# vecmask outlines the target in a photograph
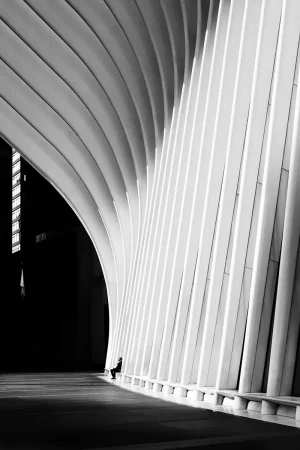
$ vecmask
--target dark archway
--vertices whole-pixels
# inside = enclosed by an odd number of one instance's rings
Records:
[[[1,323],[1,371],[23,371],[80,370],[91,369],[100,370],[104,368],[107,346],[108,321],[107,314],[107,298],[105,282],[99,261],[91,240],[73,211],[52,185],[25,160],[21,157],[21,249],[12,254],[11,240],[11,204],[12,148],[3,141],[1,143],[2,153],[10,163],[2,166],[2,189],[1,202],[10,208],[5,217],[10,230],[9,243],[9,258],[11,262],[11,281],[6,299],[2,304]],[[24,273],[25,295],[21,295],[20,280],[22,268]],[[5,180],[10,188],[4,189]]]

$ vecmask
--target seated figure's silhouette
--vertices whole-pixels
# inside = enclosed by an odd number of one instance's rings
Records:
[[[117,366],[110,371],[112,376],[112,379],[115,379],[115,374],[121,372],[122,364],[122,359],[121,356],[118,360]]]

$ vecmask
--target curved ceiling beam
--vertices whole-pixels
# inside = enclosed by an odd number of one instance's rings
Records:
[[[140,65],[141,70],[147,86],[152,109],[155,133],[155,144],[154,148],[149,150],[153,159],[155,155],[155,146],[159,145],[159,141],[162,139],[163,129],[163,118],[164,110],[162,89],[158,64],[148,31],[137,7],[134,0],[129,0],[125,3],[118,0],[106,0],[105,2],[114,15],[127,38],[133,50]]]
[[[200,29],[199,25],[201,22],[201,17],[207,17],[209,8],[210,0],[199,0],[185,1],[181,0],[181,5],[185,15],[187,24],[187,31],[189,46],[189,50],[187,54],[188,58],[188,62],[187,67],[190,71],[192,68],[193,60],[197,53],[197,36],[199,36]],[[203,26],[206,30],[206,24],[203,24]]]
[[[161,0],[161,4],[165,19],[168,29],[172,51],[172,56],[174,67],[174,84],[175,98],[178,98],[183,82],[185,67],[185,40],[181,37],[185,35],[184,33],[184,24],[182,11],[181,6],[179,2],[175,2],[171,0]]]
[[[44,0],[26,0],[27,5],[47,24],[74,53],[78,57],[101,87],[119,115],[126,133],[134,159],[138,179],[142,178],[145,173],[145,157],[144,144],[141,127],[136,109],[130,93],[117,67],[102,43],[85,21],[81,17],[68,3],[55,0],[51,2]]]
[[[148,0],[134,0],[142,16],[149,33],[159,66],[161,80],[164,98],[164,127],[166,127],[170,120],[173,108],[174,92],[174,70],[172,58],[172,53],[170,40],[164,16],[159,2],[152,2]]]
[[[136,178],[134,165],[126,136],[118,115],[99,84],[85,65],[78,57],[37,15],[26,5],[15,0],[3,0],[1,6],[2,19],[12,30],[19,37],[68,85],[81,100],[103,130],[115,153],[119,165],[123,172],[124,180],[127,189],[135,185],[134,179]],[[119,149],[122,144],[121,151]]]
[[[145,147],[142,132],[141,121],[138,116],[138,110],[142,110],[142,108],[135,108],[140,93],[139,91],[133,100],[132,91],[133,87],[131,83],[131,91],[119,70],[117,65],[108,52],[99,37],[99,32],[96,34],[82,18],[68,3],[55,1],[52,2],[31,0],[27,2],[34,10],[79,57],[95,76],[122,119],[125,126],[125,131],[128,130],[127,135],[136,169],[137,174],[137,178],[141,180],[146,178]],[[133,235],[136,236],[138,232],[136,224],[138,223],[138,207],[135,206],[137,200],[135,195],[129,195],[129,200],[131,204],[132,223]],[[109,22],[109,18],[114,19],[107,7],[105,11],[92,11],[94,17],[98,17],[98,25],[99,29],[104,28],[106,22]],[[110,17],[103,17],[105,12],[110,14]],[[108,169],[103,168],[103,173]],[[144,204],[143,200],[140,205]],[[87,6],[85,3],[85,11]]]
[[[126,85],[131,96],[137,112],[142,131],[146,153],[147,161],[149,160],[149,150],[155,145],[154,136],[154,127],[150,101],[146,84],[139,64],[135,54],[126,36],[112,12],[104,2],[89,0],[83,3],[79,0],[68,0],[68,2],[86,22],[98,38],[115,64]]]

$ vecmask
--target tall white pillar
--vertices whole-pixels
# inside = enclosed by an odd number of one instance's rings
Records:
[[[300,90],[298,86],[296,99],[294,124],[290,165],[289,178],[285,216],[279,274],[276,303],[272,341],[268,382],[267,391],[267,395],[274,396],[280,395],[284,363],[290,318],[291,306],[293,291],[300,231],[300,123]],[[298,13],[298,20],[300,23],[300,2],[298,2],[298,11],[294,11],[295,15]],[[290,377],[293,378],[293,370],[290,370]]]
[[[234,237],[228,290],[221,344],[219,364],[217,378],[217,387],[232,388],[236,386],[228,386],[229,374],[232,357],[235,335],[235,326],[238,316],[248,245],[250,238],[252,223],[251,217],[253,213],[257,184],[257,180],[263,142],[264,130],[268,106],[268,101],[275,55],[282,4],[271,0],[265,0],[262,6],[259,34],[252,91],[251,95],[252,99],[250,107],[246,139],[244,149],[237,215]],[[249,267],[248,272],[251,276],[252,271]]]
[[[240,392],[251,392],[253,373],[263,302],[271,242],[279,185],[287,123],[297,51],[299,35],[299,0],[284,0],[283,6],[276,61],[270,117],[270,122],[266,153],[261,204],[258,227],[254,261],[252,281],[248,314],[246,333],[239,388]]]

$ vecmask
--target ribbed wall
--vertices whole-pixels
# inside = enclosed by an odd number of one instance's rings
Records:
[[[110,330],[106,367],[111,369],[119,356],[123,357],[123,380],[151,388],[173,390],[180,395],[194,395],[219,404],[225,396],[234,397],[234,407],[247,408],[245,393],[264,392],[270,397],[291,396],[300,320],[298,247],[300,226],[300,132],[299,127],[300,93],[297,89],[299,60],[300,0],[23,0],[0,0],[0,133],[57,188],[81,219],[97,250],[105,276],[109,298]],[[260,394],[261,412],[275,413],[274,406]]]

